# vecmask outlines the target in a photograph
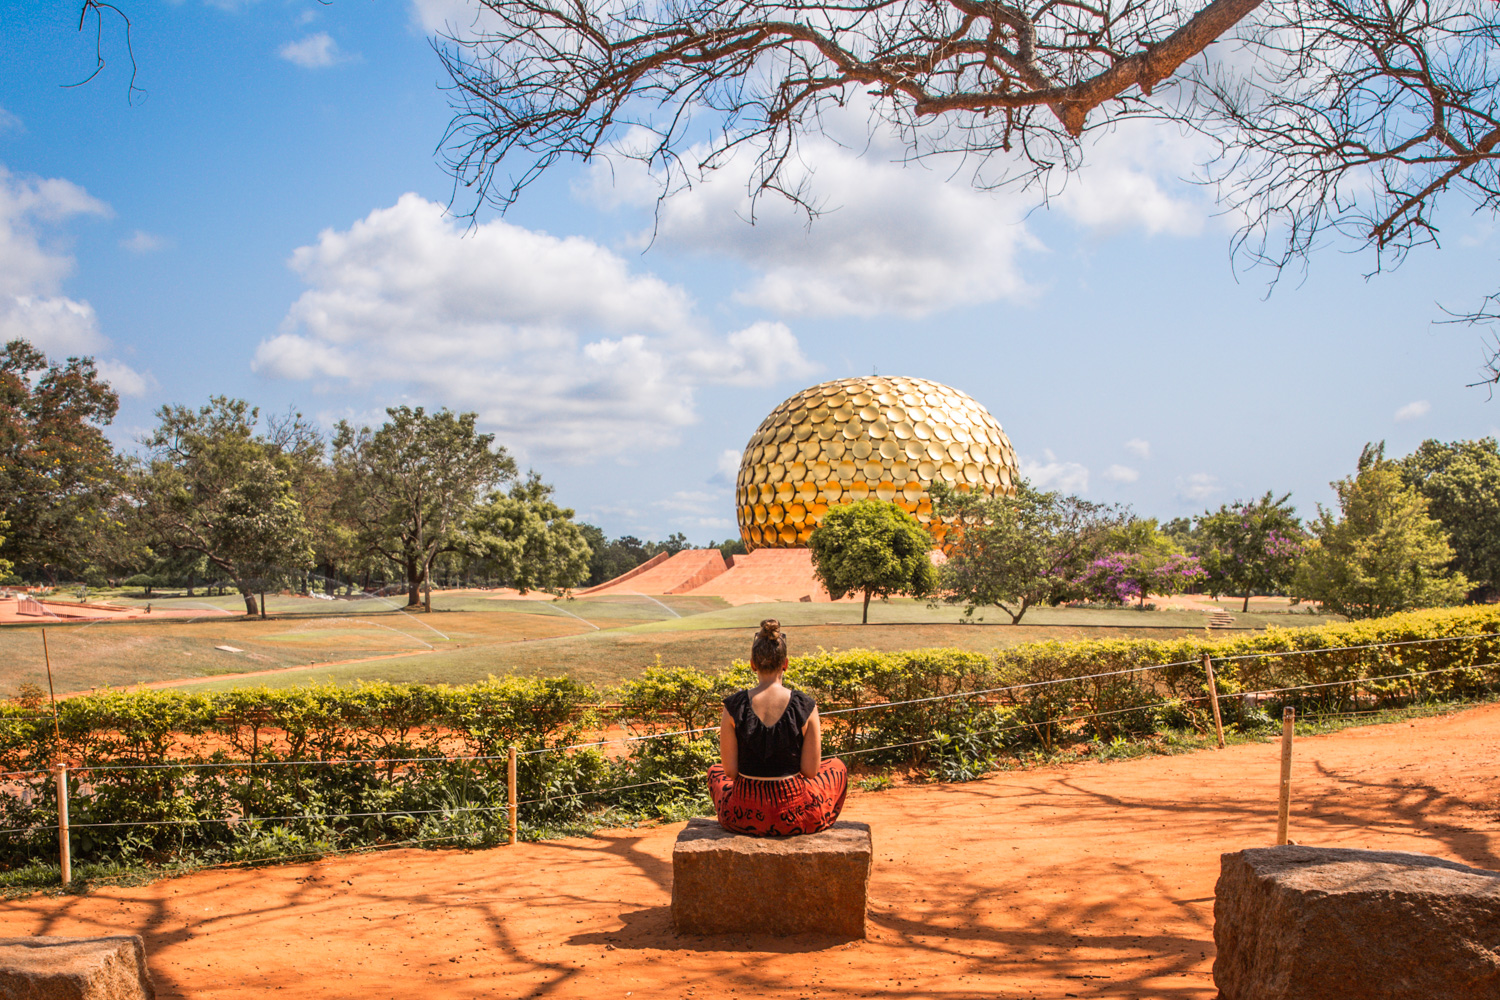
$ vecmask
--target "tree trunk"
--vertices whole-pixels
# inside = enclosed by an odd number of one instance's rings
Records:
[[[1242,607],[1242,613],[1248,613],[1248,602],[1252,593],[1249,588],[1247,588]]]
[[[871,591],[866,588],[864,595],[863,611],[862,624],[868,624],[868,610],[871,598]]]
[[[265,597],[264,591],[260,595],[260,618],[264,620],[266,618]]]
[[[247,589],[242,588],[241,592],[246,605],[246,616],[251,617],[256,616],[259,612],[255,595]]]
[[[408,560],[405,567],[407,577],[408,599],[408,608],[420,607],[422,602],[421,593],[422,575],[418,563],[414,560]]]

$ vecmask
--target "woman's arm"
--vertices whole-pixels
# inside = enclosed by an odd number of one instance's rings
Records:
[[[815,707],[803,729],[803,744],[800,763],[800,773],[806,778],[811,779],[816,776],[821,765],[821,726],[819,712]]]
[[[732,781],[737,778],[737,742],[733,718],[725,708],[721,712],[719,739],[721,763],[727,778]]]

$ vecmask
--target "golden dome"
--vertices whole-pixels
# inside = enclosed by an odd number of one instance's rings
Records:
[[[1013,493],[1019,472],[1014,450],[999,423],[973,398],[946,385],[915,378],[874,376],[824,382],[788,398],[764,419],[744,450],[737,479],[736,502],[739,527],[747,549],[803,547],[829,506],[871,497],[893,501],[914,515],[941,540],[945,526],[933,522],[928,488],[939,478],[961,490],[977,489],[989,495]]]

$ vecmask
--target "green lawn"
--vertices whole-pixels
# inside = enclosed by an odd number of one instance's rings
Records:
[[[54,680],[59,693],[164,681],[186,681],[193,690],[264,684],[275,686],[328,682],[386,681],[459,684],[510,673],[565,674],[606,687],[658,662],[717,670],[746,655],[758,621],[771,616],[784,623],[794,652],[864,647],[887,651],[944,645],[983,651],[1027,641],[1098,636],[1163,638],[1202,632],[1208,618],[1204,612],[1043,608],[1030,610],[1019,627],[992,611],[982,623],[964,623],[960,609],[904,599],[872,603],[869,626],[859,624],[861,605],[788,602],[730,607],[719,598],[609,596],[558,601],[498,600],[481,592],[438,592],[431,615],[401,611],[382,601],[342,602],[271,596],[266,620],[222,617],[46,626]],[[47,686],[39,626],[0,626],[0,695],[12,693],[24,682]],[[1321,624],[1325,616],[1263,612],[1235,616],[1237,625],[1254,628]],[[211,600],[236,609],[238,597]],[[225,676],[259,671],[280,671],[252,677]],[[158,596],[153,606],[181,606]]]

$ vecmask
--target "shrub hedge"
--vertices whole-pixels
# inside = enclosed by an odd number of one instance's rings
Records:
[[[0,772],[35,771],[61,759],[74,767],[69,792],[73,851],[79,860],[113,864],[235,860],[403,840],[487,845],[504,838],[506,750],[518,746],[522,826],[534,837],[611,809],[617,819],[704,808],[702,773],[718,754],[713,734],[722,695],[753,680],[747,664],[738,661],[720,674],[659,664],[618,688],[601,692],[567,678],[508,677],[462,687],[378,683],[196,694],[163,691],[98,693],[61,702],[57,720],[37,704],[0,703]],[[1500,609],[1477,607],[1408,613],[1381,619],[1242,635],[1030,643],[985,654],[952,649],[823,652],[793,657],[787,679],[817,697],[825,717],[825,751],[879,767],[910,766],[947,781],[971,778],[993,766],[998,755],[1046,750],[1077,741],[1110,741],[1209,726],[1201,655],[1213,655],[1226,724],[1248,731],[1269,724],[1286,703],[1308,713],[1390,708],[1484,697],[1500,688]],[[55,786],[49,773],[0,775],[0,872],[56,860]],[[659,734],[660,738],[590,747],[602,732],[611,736]]]

